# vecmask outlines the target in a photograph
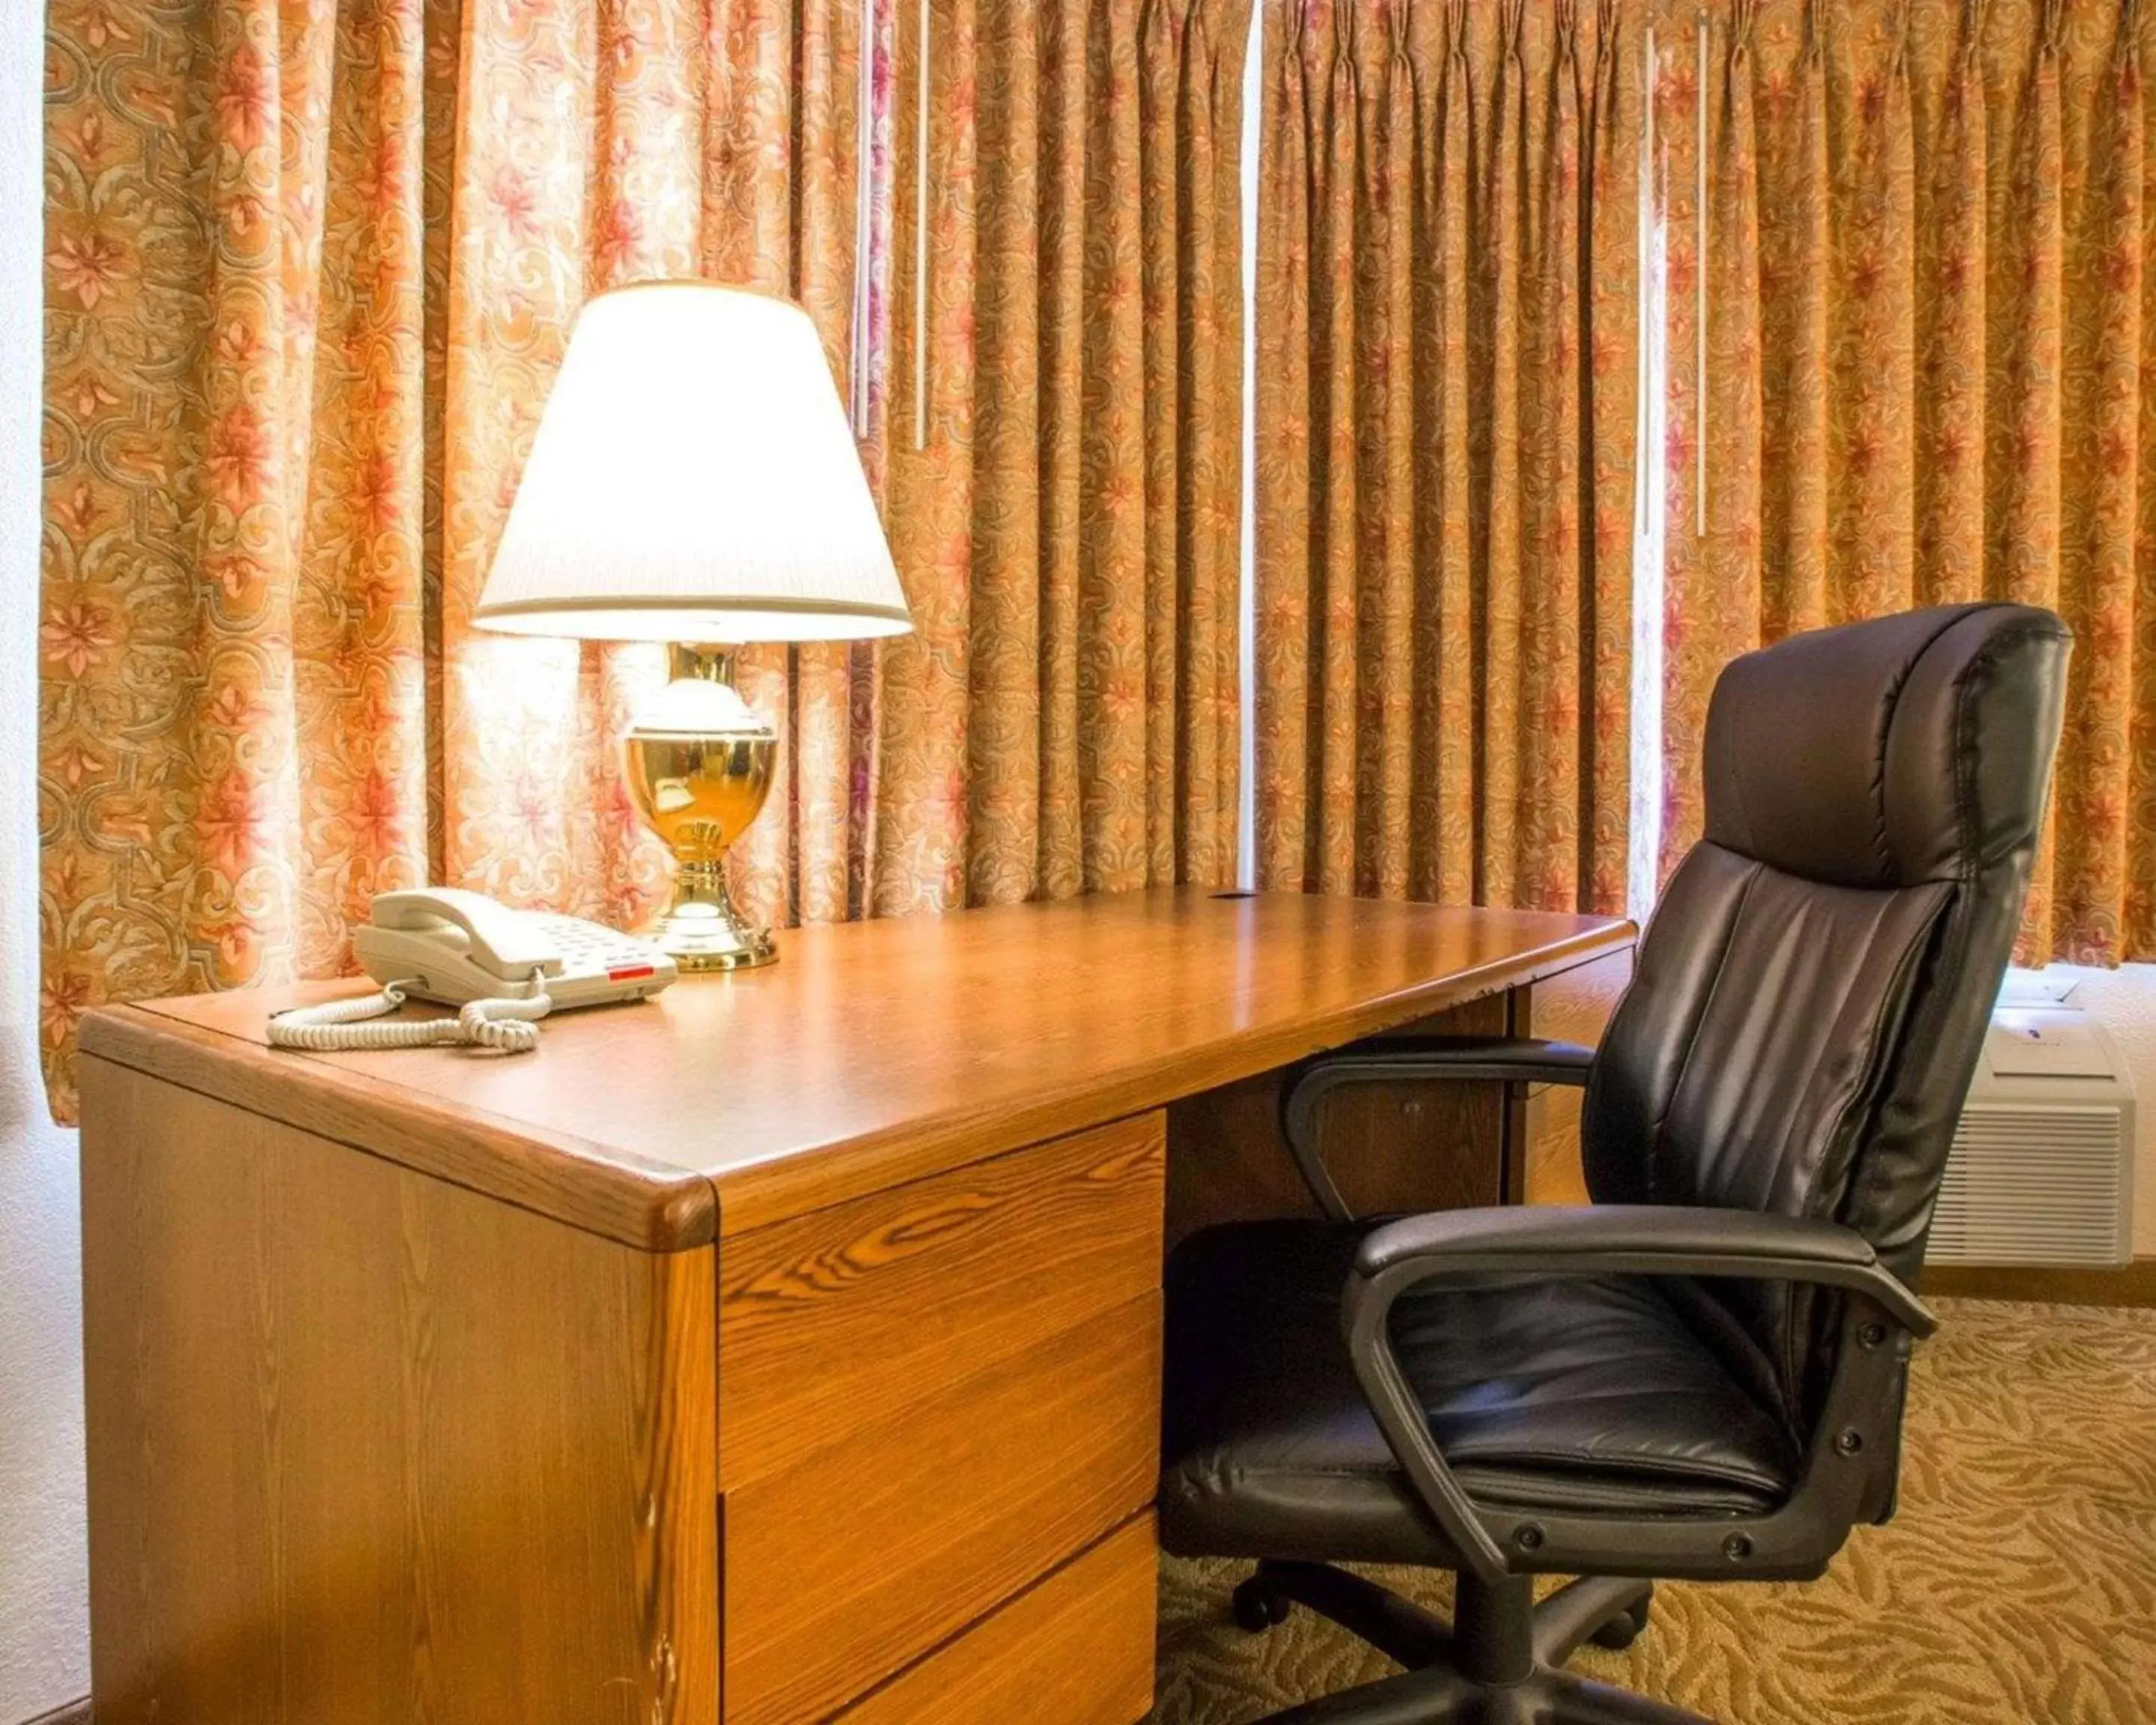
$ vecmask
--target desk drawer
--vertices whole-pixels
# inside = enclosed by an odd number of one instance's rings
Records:
[[[728,1491],[723,1498],[723,1685],[728,1725],[797,1725],[829,1714],[986,1615],[1147,1506],[1157,1488],[1161,1302],[1152,1291],[912,1405],[884,1427],[861,1430],[795,1465]]]
[[[857,1430],[890,1430],[912,1404],[1161,1284],[1165,1116],[1157,1111],[754,1231],[723,1243],[719,1262],[720,1476],[726,1490],[780,1469]]]
[[[744,1234],[721,1245],[718,1275],[720,1478],[723,1495],[724,1702],[728,1725],[790,1725],[824,1717],[994,1612],[1147,1505],[1157,1476],[1165,1122],[1156,1111]]]
[[[838,1725],[1132,1725],[1149,1710],[1152,1698],[1158,1558],[1154,1520],[1149,1513],[1125,1527],[840,1717]]]

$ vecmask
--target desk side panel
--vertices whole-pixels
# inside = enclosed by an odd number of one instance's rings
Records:
[[[713,1251],[652,1255],[594,1237],[211,1098],[95,1059],[84,1062],[83,1172],[93,1673],[101,1725],[341,1725],[418,1718],[447,1725],[570,1717],[610,1725],[710,1725],[719,1708]]]

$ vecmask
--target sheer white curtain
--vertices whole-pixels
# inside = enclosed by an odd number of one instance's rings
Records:
[[[0,3],[0,1725],[12,1725],[80,1697],[88,1692],[80,1378],[77,1202],[74,1134],[51,1126],[35,1055],[38,1021],[38,863],[35,781],[42,286],[41,88],[43,5],[37,0]]]

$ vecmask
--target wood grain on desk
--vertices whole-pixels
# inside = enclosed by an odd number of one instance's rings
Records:
[[[865,1430],[885,1435],[903,1425],[936,1389],[990,1371],[1088,1318],[1158,1289],[1162,1276],[1165,1122],[1157,1111],[729,1239],[718,1287],[721,1486],[727,1489],[796,1465],[806,1446],[829,1447]]]
[[[1279,1067],[1301,1056],[1527,983],[1629,943],[1631,925],[1615,919],[1271,894],[1241,898],[1168,890],[787,932],[777,967],[727,977],[685,979],[651,1003],[550,1019],[536,1055],[510,1057],[441,1049],[319,1055],[268,1050],[263,1026],[269,1010],[357,988],[351,984],[197,997],[91,1015],[84,1026],[85,1050],[624,1243],[656,1250],[686,1249]]]
[[[1148,1704],[1164,1230],[1309,1206],[1276,1142],[1281,1069],[1318,1050],[1415,1024],[1457,1033],[1528,1028],[1534,985],[1630,945],[1630,925],[1599,919],[1308,898],[1165,891],[790,932],[773,969],[682,983],[651,1004],[562,1014],[522,1057],[444,1049],[312,1056],[266,1048],[267,1012],[357,984],[198,998],[95,1014],[85,1025],[83,1160],[93,1668],[100,1717],[154,1725],[362,1725],[387,1718],[770,1725],[935,1719],[938,1725],[1129,1725]],[[1516,1100],[1490,1086],[1359,1096],[1323,1121],[1334,1172],[1358,1201],[1413,1207],[1510,1194],[1520,1166]]]
[[[639,1725],[714,1725],[721,1703],[714,1250],[659,1255],[628,1249],[91,1057],[85,1062],[82,1179],[91,1610],[96,1717],[105,1725],[349,1725],[363,1722],[637,1721]]]
[[[916,1666],[839,1717],[839,1725],[1101,1725],[1101,1720],[1137,1720],[1151,1705],[1155,1648],[1154,1620],[1158,1574],[1155,1532],[1149,1515],[1132,1522],[1005,1606],[978,1629]]]
[[[850,1442],[808,1455],[789,1471],[725,1493],[724,1682],[727,1725],[793,1725],[822,1718],[957,1635],[1151,1504],[1158,1485],[1162,1306],[1157,1292],[1127,1303],[930,1398],[879,1440]]]
[[[743,1234],[719,1248],[720,1467],[727,1550],[725,1676],[729,1725],[773,1725],[824,1717],[981,1620],[1151,1501],[1157,1471],[1164,1121],[1158,1110]]]

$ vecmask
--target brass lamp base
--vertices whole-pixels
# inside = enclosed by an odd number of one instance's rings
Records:
[[[625,770],[631,793],[645,822],[674,852],[676,865],[675,895],[669,908],[644,932],[686,973],[731,971],[771,963],[778,956],[772,933],[732,905],[725,865],[726,850],[758,814],[768,793],[778,744],[774,732],[754,714],[732,685],[732,655],[720,649],[678,645],[670,649],[673,680],[631,727],[624,741]]]
[[[707,864],[686,864],[678,867],[672,903],[644,934],[665,951],[684,973],[729,971],[770,964],[778,957],[772,933],[732,905],[724,866]]]

